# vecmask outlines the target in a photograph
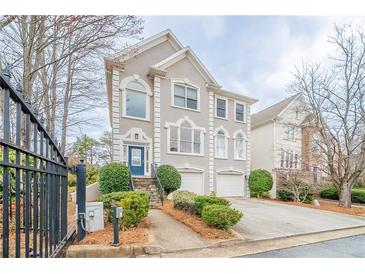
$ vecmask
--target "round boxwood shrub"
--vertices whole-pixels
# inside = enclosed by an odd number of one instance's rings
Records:
[[[100,192],[104,194],[114,192],[122,191],[126,191],[130,190],[130,180],[131,176],[127,166],[123,164],[119,163],[112,163],[104,166],[100,169],[99,182],[99,186]]]
[[[226,229],[234,225],[239,222],[243,215],[242,213],[228,206],[224,205],[220,205],[214,204],[216,205],[208,205],[204,206],[202,213],[202,217],[205,222],[209,225],[213,226],[220,229]]]
[[[181,176],[178,171],[177,169],[170,165],[162,165],[158,167],[157,171],[157,175],[159,178],[162,186],[165,192],[168,194],[180,188],[181,186]]]
[[[257,197],[262,197],[263,193],[267,192],[271,190],[273,185],[273,180],[271,175],[269,171],[263,169],[259,169],[251,172],[249,178],[249,185],[250,191],[257,193]]]
[[[195,214],[196,213],[195,200],[194,200],[197,195],[197,194],[187,191],[179,190],[174,192],[172,197],[173,205],[175,208],[189,212],[193,214]]]

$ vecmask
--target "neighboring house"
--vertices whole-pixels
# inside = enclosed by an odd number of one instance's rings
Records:
[[[251,126],[252,134],[252,169],[265,169],[273,173],[275,183],[271,192],[272,197],[276,197],[276,179],[279,175],[288,174],[296,174],[308,181],[314,182],[318,182],[322,174],[323,166],[323,158],[319,144],[320,139],[316,129],[310,124],[311,115],[306,112],[304,105],[304,100],[302,94],[296,94],[288,98],[252,115],[252,122]]]
[[[151,177],[151,164],[169,164],[177,168],[182,176],[182,188],[200,194],[215,192],[220,196],[247,196],[247,176],[250,171],[250,127],[250,105],[258,100],[222,89],[191,49],[182,45],[169,29],[141,42],[117,56],[105,59],[108,101],[113,140],[113,161],[127,163],[134,177]]]

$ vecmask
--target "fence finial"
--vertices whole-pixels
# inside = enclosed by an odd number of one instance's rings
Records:
[[[10,65],[11,64],[7,63],[6,64],[3,74],[7,81],[10,81],[11,77]]]
[[[35,115],[37,119],[39,114],[39,113],[37,109],[34,110],[34,115]]]

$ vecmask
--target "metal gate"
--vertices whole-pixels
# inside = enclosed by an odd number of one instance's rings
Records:
[[[1,232],[0,247],[0,257],[56,257],[67,238],[67,204],[68,200],[67,161],[60,152],[56,142],[51,137],[44,125],[43,119],[38,119],[38,115],[31,110],[31,104],[29,98],[23,98],[21,87],[14,89],[10,82],[10,72],[8,68],[0,76],[0,190],[0,226]]]

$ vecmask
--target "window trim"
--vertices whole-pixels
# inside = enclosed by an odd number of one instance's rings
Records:
[[[233,136],[234,136],[234,160],[241,161],[246,161],[247,159],[247,144],[248,142],[246,133],[241,129],[235,132]],[[237,145],[237,137],[240,133],[241,134],[244,141],[243,146],[244,144],[243,150],[244,148],[244,153],[243,158],[239,158],[238,156]]]
[[[122,115],[120,115],[124,118],[143,121],[150,121],[150,113],[151,101],[150,97],[152,96],[151,88],[150,87],[139,75],[135,74],[131,76],[126,77],[121,81],[120,85],[122,104]],[[126,98],[127,100],[127,83],[134,81],[138,82],[144,86],[145,90],[146,91],[142,91],[131,89],[129,90],[135,91],[146,94],[146,101],[145,105],[146,111],[146,118],[144,118],[132,116],[127,115],[126,109],[127,105]]]
[[[291,124],[286,124],[286,140],[295,142],[296,140],[296,131],[297,129],[295,125]],[[294,129],[293,130],[293,135],[292,137],[294,138],[290,138],[289,131],[290,128]]]
[[[204,135],[206,131],[204,127],[198,127],[189,117],[185,116],[184,118],[179,119],[176,123],[168,122],[165,123],[165,127],[167,130],[167,154],[185,155],[192,156],[204,156]],[[194,153],[180,152],[180,130],[181,126],[184,122],[188,122],[191,126],[192,131],[193,130],[200,130],[200,153]],[[178,151],[170,151],[171,133],[170,129],[172,125],[178,128]],[[192,134],[192,142],[193,140],[194,138],[194,134]],[[193,146],[194,142],[193,142],[192,143],[192,152],[193,150]]]
[[[219,159],[228,159],[228,140],[230,137],[227,130],[222,126],[220,126],[216,128],[214,134],[214,158]],[[225,140],[225,145],[224,156],[217,156],[217,136],[219,131],[223,131],[224,132]]]
[[[242,101],[235,100],[234,103],[234,121],[236,122],[245,124],[247,120],[247,105]],[[243,116],[244,114],[243,121],[237,120],[236,117],[236,110],[237,104],[240,104],[244,106],[244,109]]]
[[[215,95],[215,118],[219,119],[228,120],[228,98],[226,97],[221,96],[217,95]],[[222,117],[218,116],[217,108],[218,104],[217,103],[217,99],[220,99],[225,101],[225,117]]]
[[[177,78],[172,78],[171,81],[171,93],[170,91],[171,99],[171,107],[176,108],[187,110],[189,111],[200,112],[200,87],[196,84],[192,82],[188,79],[187,78],[183,79]],[[188,86],[189,86],[197,90],[197,109],[194,109],[186,107],[176,106],[174,102],[174,85],[176,84],[185,86],[185,91]]]

